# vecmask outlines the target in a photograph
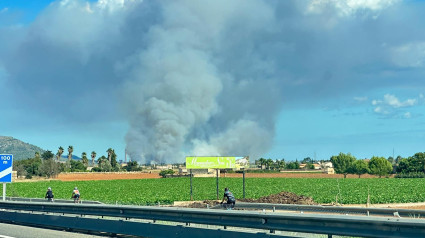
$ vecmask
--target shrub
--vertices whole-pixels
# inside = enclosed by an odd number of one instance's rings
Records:
[[[163,170],[158,174],[164,178],[169,174],[172,174],[170,175],[174,174],[174,170],[170,169],[166,169],[168,170]]]
[[[395,175],[395,178],[425,178],[425,173],[419,172],[411,172],[409,173],[402,173]]]

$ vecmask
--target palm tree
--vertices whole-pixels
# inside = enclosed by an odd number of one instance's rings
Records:
[[[267,164],[266,163],[266,159],[262,158],[260,158],[259,161],[261,167],[263,170],[263,165]]]
[[[88,165],[88,161],[87,154],[88,153],[84,152],[82,154],[82,162],[87,168]]]
[[[96,152],[94,151],[91,152],[92,166],[94,166],[94,161],[96,157]]]
[[[271,168],[274,164],[274,161],[273,160],[269,158],[269,160],[268,158],[265,162],[265,164],[268,168],[268,170],[271,170]]]
[[[64,151],[64,149],[61,145],[58,149],[58,151],[56,155],[58,161],[59,161]]]
[[[68,161],[70,162],[72,158],[73,148],[74,147],[70,145],[68,148]]]
[[[115,151],[111,148],[107,148],[109,149],[106,151],[108,153],[108,157],[109,163],[111,163],[112,155],[114,152]]]

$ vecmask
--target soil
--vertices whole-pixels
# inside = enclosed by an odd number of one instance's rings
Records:
[[[59,174],[57,178],[49,178],[51,179],[33,177],[33,179],[23,179],[25,178],[14,179],[14,181],[19,182],[27,182],[43,180],[55,180],[68,181],[91,180],[104,180],[127,179],[149,179],[162,178],[157,171],[149,173],[150,172],[128,172],[94,173],[89,172],[75,173],[63,173]],[[246,178],[343,178],[343,175],[339,174],[307,173],[309,172],[285,172],[281,173],[245,173]],[[241,173],[221,173],[220,177],[239,178],[243,176]],[[376,176],[370,175],[361,175],[361,178],[376,178]],[[357,178],[357,175],[348,175],[347,178]]]
[[[157,173],[150,173],[134,172],[132,173],[63,173],[59,174],[57,178],[56,179],[63,181],[72,181],[93,180],[108,180],[129,179],[152,179],[161,178],[161,176]]]
[[[243,202],[260,203],[264,203],[285,204],[290,204],[311,205],[319,205],[310,197],[304,196],[302,195],[300,196],[294,193],[290,192],[283,191],[283,192],[277,194],[273,194],[268,196],[262,197],[258,199],[243,199],[237,200]]]
[[[322,173],[302,172],[282,172],[280,173],[246,173],[245,176],[247,178],[344,178],[344,174],[326,174]],[[242,173],[221,173],[219,177],[240,178],[244,177]],[[378,178],[378,176],[377,176],[366,174],[362,175],[361,174],[361,178]],[[358,178],[358,175],[353,175],[349,174],[346,178]]]
[[[238,199],[237,202],[263,203],[285,204],[289,204],[312,205],[318,205],[311,197],[303,196],[299,196],[291,192],[287,192],[283,191],[282,193],[274,194],[256,199]],[[190,202],[186,203],[182,203],[176,206],[192,208],[202,208],[213,207],[219,204],[219,201],[215,200],[205,200],[200,202],[198,201],[190,203]]]
[[[193,208],[202,208],[213,207],[220,204],[221,203],[215,200],[205,200],[201,202],[195,202],[184,205],[184,207]]]

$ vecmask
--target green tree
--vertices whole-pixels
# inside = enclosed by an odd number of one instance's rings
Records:
[[[53,156],[54,156],[52,152],[52,157],[49,159],[45,159],[42,163],[40,169],[41,175],[48,177],[46,178],[56,177],[60,172],[60,167],[58,163],[54,161]]]
[[[261,168],[264,168],[262,167],[266,165],[266,162],[267,160],[263,158],[261,158],[257,161],[260,163]]]
[[[111,148],[107,148],[109,149],[106,151],[108,155],[109,164],[110,162],[112,165],[112,156],[114,152],[115,151]]]
[[[26,172],[24,165],[22,164],[18,164],[20,165],[16,166],[15,170],[17,171],[17,177],[19,178],[23,176],[25,177],[27,174],[27,170]]]
[[[57,153],[56,154],[57,161],[59,161],[61,157],[64,152],[64,149],[61,145],[58,149]]]
[[[14,161],[13,166],[13,170],[18,170],[18,167],[25,170],[25,172],[21,171],[22,172],[21,174],[27,178],[32,178],[32,176],[40,176],[41,174],[40,168],[42,164],[42,160],[40,157],[37,157],[33,158],[29,158],[25,160]]]
[[[87,168],[82,162],[74,160],[71,160],[70,162],[71,172],[84,172],[88,169]]]
[[[395,162],[395,159],[391,156],[389,156],[387,160],[392,164],[396,163]]]
[[[119,171],[120,167],[118,162],[117,161],[117,156],[114,150],[112,150],[111,161],[112,170],[115,171]]]
[[[400,164],[398,163],[403,159],[405,159],[399,155],[399,156],[396,157],[395,162],[396,164]]]
[[[274,161],[273,160],[269,158],[270,159],[267,159],[265,163],[268,169],[269,171],[274,164]]]
[[[123,168],[127,171],[139,171],[140,169],[138,164],[137,161],[131,161],[126,164],[128,165]]]
[[[357,160],[353,162],[352,167],[350,173],[357,174],[359,177],[360,179],[361,175],[365,174],[369,172],[368,163],[364,160]]]
[[[405,158],[403,159],[402,159],[398,161],[398,165],[396,169],[397,172],[400,173],[407,173],[411,172],[410,169],[409,160]]]
[[[277,165],[280,170],[283,170],[285,168],[286,162],[285,164],[285,159],[281,159],[280,161],[277,161]]]
[[[392,166],[390,162],[383,157],[374,157],[376,156],[372,157],[369,163],[369,169],[371,174],[377,175],[381,178],[382,176],[387,175],[392,171]]]
[[[111,164],[110,164],[108,159],[104,156],[101,156],[98,160],[98,167],[99,169],[95,171],[100,171],[104,172],[111,171],[112,169],[112,168]]]
[[[168,170],[164,170],[160,171],[159,175],[163,177],[164,178],[166,178],[169,173],[170,175],[174,174],[174,170],[170,169],[166,169]]]
[[[54,153],[53,155],[52,151],[48,150],[46,151],[40,156],[44,159],[42,160],[47,160],[55,158],[54,157]]]
[[[408,158],[409,164],[409,172],[421,172],[421,173],[425,172],[425,153],[417,153],[412,156]]]
[[[91,154],[92,166],[94,166],[94,161],[96,157],[96,155],[97,155],[95,151],[92,151]]]
[[[313,160],[309,157],[304,158],[301,162],[301,163],[306,164],[312,164],[313,162]]]
[[[84,152],[83,151],[82,155],[81,159],[82,157],[82,162],[86,168],[88,165],[88,161],[87,154],[88,153]]]
[[[70,145],[68,148],[68,161],[70,162],[72,159],[72,155],[74,148],[73,150],[73,146]]]
[[[352,165],[356,159],[356,158],[349,153],[348,154],[340,153],[339,154],[339,155],[330,157],[330,160],[332,163],[334,167],[336,173],[340,174],[344,174],[344,178],[346,178],[347,175],[350,171]]]
[[[286,169],[299,169],[300,167],[300,165],[298,161],[294,161],[296,162],[291,162],[286,164]]]

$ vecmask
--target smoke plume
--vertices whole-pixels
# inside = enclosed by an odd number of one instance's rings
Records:
[[[394,52],[405,53],[396,50],[410,41],[410,36],[417,34],[417,39],[421,39],[420,26],[408,22],[420,22],[421,12],[411,9],[395,22],[388,12],[398,10],[391,7],[399,1],[350,1],[346,4],[330,0],[291,1],[233,0],[198,1],[188,0],[173,1],[101,0],[91,2],[80,0],[62,0],[50,4],[32,23],[0,26],[0,82],[21,96],[9,104],[20,110],[45,114],[50,120],[63,124],[69,123],[91,125],[104,122],[127,121],[129,126],[125,139],[127,152],[133,160],[144,162],[171,162],[182,161],[185,155],[207,156],[260,156],[271,148],[275,132],[276,121],[284,101],[293,107],[300,105],[308,107],[326,99],[349,93],[364,92],[360,85],[366,85],[368,89],[380,87],[384,80],[387,86],[402,84],[400,80],[369,75],[371,68],[382,69],[412,65],[401,62],[406,56],[393,63]],[[0,18],[13,23],[13,14],[1,9]],[[410,27],[400,27],[396,37],[391,37],[397,24]],[[404,85],[414,84],[414,78],[402,80]]]

